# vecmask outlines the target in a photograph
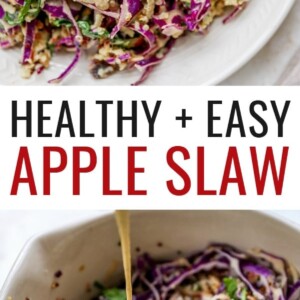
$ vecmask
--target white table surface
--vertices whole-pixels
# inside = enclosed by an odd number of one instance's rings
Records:
[[[287,67],[290,60],[295,54],[298,48],[300,48],[300,32],[299,28],[300,20],[300,0],[296,0],[295,6],[293,7],[291,12],[279,30],[265,47],[246,65],[236,73],[221,84],[224,85],[275,85],[278,80],[284,72]],[[268,0],[261,0],[266,1]]]
[[[82,220],[89,219],[104,213],[100,211],[24,211],[0,211],[0,287],[2,286],[17,256],[28,239],[34,235],[42,232],[52,230],[61,226],[73,223]],[[267,213],[278,215],[282,218],[296,223],[300,225],[300,211],[283,211],[271,212],[271,211]]]

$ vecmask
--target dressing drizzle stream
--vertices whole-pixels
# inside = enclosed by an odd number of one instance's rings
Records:
[[[120,238],[121,242],[121,246],[123,262],[126,286],[126,296],[127,300],[132,300],[132,293],[131,270],[131,258],[130,235],[130,227],[129,212],[127,211],[121,210],[117,210],[115,213],[116,220],[118,228]]]

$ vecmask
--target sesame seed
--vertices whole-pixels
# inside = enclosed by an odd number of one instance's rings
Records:
[[[60,270],[59,270],[54,273],[54,277],[59,278],[63,275],[62,271]]]

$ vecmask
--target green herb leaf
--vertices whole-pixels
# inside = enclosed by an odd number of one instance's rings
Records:
[[[108,37],[108,35],[109,35],[107,31],[103,31],[103,33],[99,34],[101,33],[91,31],[91,27],[89,23],[89,22],[81,20],[77,22],[78,25],[81,30],[83,35],[88,37],[92,39],[96,39],[104,37]]]
[[[15,21],[15,17],[16,18],[14,14],[11,14],[7,12],[6,13],[4,17],[4,20],[10,25],[14,25]]]
[[[127,49],[131,49],[136,47],[140,44],[140,40],[141,41],[139,37],[135,37],[137,38],[123,39],[119,38],[115,38],[111,41],[112,45]]]
[[[247,290],[244,288],[241,293],[241,300],[246,300],[247,298]]]
[[[123,290],[116,288],[112,288],[114,289],[107,289],[103,291],[103,295],[106,299],[111,300],[126,300],[126,294],[125,290]]]
[[[55,19],[52,23],[52,25],[56,27],[60,27],[64,25],[64,26],[71,27],[72,25],[72,24],[69,20],[65,19]]]
[[[81,20],[82,21],[79,21],[77,22],[79,27],[84,31],[90,31],[90,26],[89,22]]]
[[[6,13],[4,19],[9,25],[16,25],[20,24],[24,21],[26,17],[29,12],[32,2],[32,0],[25,0],[24,3],[17,16],[12,14]]]
[[[99,34],[101,33],[91,31],[91,27],[89,23],[89,22],[81,20],[80,20],[78,21],[77,22],[79,28],[80,28],[83,35],[88,37],[92,39],[98,39],[102,37],[108,37],[109,35],[107,31],[103,31],[103,33]],[[66,19],[55,19],[52,23],[53,26],[58,27],[64,26],[69,27],[73,26],[72,25],[71,21],[70,21]]]
[[[237,279],[231,277],[227,277],[223,279],[223,281],[225,286],[226,292],[231,299],[236,299],[236,293],[238,289],[238,284]]]
[[[34,12],[33,13],[31,17],[33,18],[31,19],[36,19],[40,12],[42,3],[42,0],[38,0],[37,3],[37,5]]]

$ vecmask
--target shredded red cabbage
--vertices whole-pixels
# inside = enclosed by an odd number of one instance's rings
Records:
[[[185,20],[188,28],[191,31],[195,30],[200,21],[203,19],[210,8],[211,6],[211,1],[209,0],[191,0],[191,6],[190,11],[188,15]]]
[[[132,279],[134,300],[162,300],[166,299],[175,300],[197,300],[201,299],[206,300],[300,300],[300,282],[299,273],[291,270],[296,270],[285,259],[260,250],[253,250],[249,252],[243,251],[230,245],[222,244],[211,244],[199,253],[186,258],[180,257],[172,261],[157,260],[146,254],[141,255],[137,259]],[[96,299],[107,300],[111,300],[102,294]],[[282,275],[286,276],[286,280],[282,280]],[[284,272],[282,269],[281,262],[284,266]]]
[[[119,19],[117,24],[113,29],[111,34],[111,38],[114,38],[116,35],[121,29],[125,24],[129,23],[132,18],[138,13],[142,6],[142,5],[140,0],[123,0],[123,2],[121,5],[121,11]]]
[[[34,38],[35,34],[36,21],[34,20],[26,24],[26,32],[24,40],[23,53],[22,64],[24,64],[28,63],[32,56]]]
[[[63,12],[63,8],[62,1],[55,1],[57,2],[45,3],[43,10],[47,13],[53,18],[57,18],[62,19],[67,18],[66,14]]]
[[[0,6],[0,19],[1,19],[5,16],[5,12],[1,5]]]
[[[71,22],[73,25],[75,29],[75,34],[74,38],[73,38],[76,49],[75,55],[72,61],[65,71],[64,71],[56,78],[49,81],[49,83],[53,84],[57,84],[59,83],[67,77],[76,66],[79,61],[81,53],[81,45],[83,41],[83,38],[80,31],[76,21],[73,16],[70,8],[66,0],[63,0],[63,12]]]

